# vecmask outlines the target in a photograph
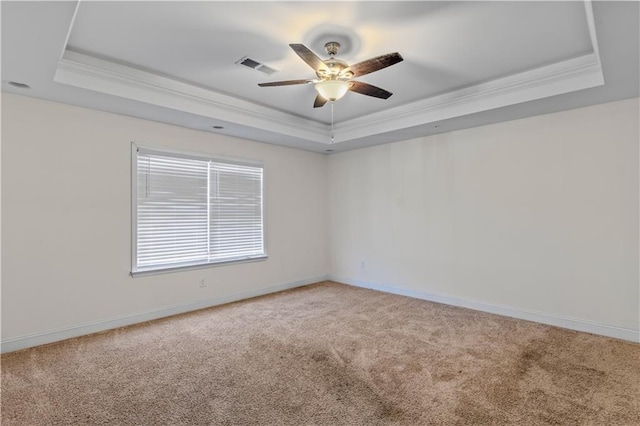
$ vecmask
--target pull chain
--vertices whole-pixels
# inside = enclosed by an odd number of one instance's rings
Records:
[[[332,100],[331,105],[331,128],[330,139],[330,143],[333,144],[335,140],[334,137],[334,103]]]

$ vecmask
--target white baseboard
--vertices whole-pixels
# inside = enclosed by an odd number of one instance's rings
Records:
[[[6,353],[81,336],[157,319],[196,310],[277,292],[302,286],[329,279],[324,275],[282,284],[246,291],[225,296],[201,300],[140,313],[97,321],[64,328],[0,340],[0,353]]]
[[[106,319],[85,324],[0,340],[0,353],[6,353],[103,331],[201,309],[299,287],[321,281],[330,280],[350,285],[461,307],[560,327],[590,333],[636,342],[640,342],[640,331],[571,318],[551,315],[546,313],[461,299],[451,296],[429,293],[331,276],[324,275],[273,286],[237,293],[230,295],[187,303],[130,315]]]
[[[449,305],[457,306],[490,313],[526,320],[559,327],[584,332],[640,343],[640,330],[628,329],[590,321],[554,315],[536,311],[462,299],[446,295],[429,293],[385,285],[371,283],[330,275],[329,279],[333,281],[359,287],[371,289]]]

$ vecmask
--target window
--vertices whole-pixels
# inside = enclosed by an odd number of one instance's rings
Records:
[[[263,207],[263,166],[254,164],[144,148],[133,144],[133,257],[132,274],[186,267],[265,258]]]

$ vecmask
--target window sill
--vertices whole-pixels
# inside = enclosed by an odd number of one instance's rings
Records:
[[[133,277],[138,277],[171,273],[178,272],[222,266],[237,264],[258,262],[268,260],[268,255],[258,257],[254,257],[246,259],[233,260],[202,264],[189,265],[154,269],[148,269],[133,271],[129,274]]]

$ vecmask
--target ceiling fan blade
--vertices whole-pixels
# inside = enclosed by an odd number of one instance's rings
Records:
[[[327,100],[323,97],[319,95],[317,95],[315,99],[313,107],[315,108],[322,107],[327,103]]]
[[[302,44],[290,44],[289,46],[293,49],[296,54],[311,67],[316,71],[323,69],[326,69],[326,66],[320,57],[319,57],[312,51]]]
[[[263,83],[259,83],[258,86],[263,87],[279,86],[294,85],[311,83],[314,81],[312,80],[289,80],[287,81],[282,81]]]
[[[357,81],[352,81],[349,90],[357,93],[374,97],[384,99],[388,99],[392,94],[392,93],[384,89],[374,86],[370,84]]]
[[[379,70],[388,67],[404,60],[398,52],[394,52],[389,54],[383,55],[369,59],[351,66],[348,68],[354,73],[354,77],[365,75]]]

